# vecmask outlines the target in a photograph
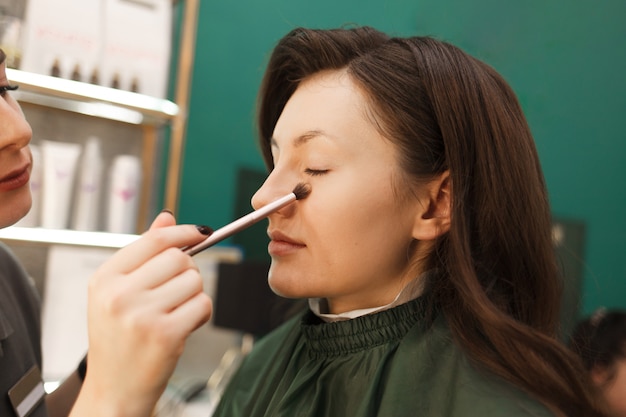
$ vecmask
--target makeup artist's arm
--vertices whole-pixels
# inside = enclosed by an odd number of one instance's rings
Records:
[[[176,225],[170,213],[161,213],[143,237],[117,252],[109,261],[102,265],[89,282],[88,315],[89,350],[86,377],[70,416],[74,417],[125,416],[139,417],[150,416],[155,405],[163,392],[181,354],[187,337],[210,318],[212,308],[210,300],[203,290],[202,281],[197,267],[190,257],[177,248],[194,244],[206,237],[193,225]]]

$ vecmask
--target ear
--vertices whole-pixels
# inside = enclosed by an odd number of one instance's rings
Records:
[[[419,200],[420,207],[417,212],[413,232],[413,237],[418,240],[426,241],[435,239],[449,230],[451,219],[451,199],[452,185],[448,169],[435,179],[428,183],[423,191],[423,195]]]
[[[597,387],[601,387],[605,385],[610,379],[612,375],[610,367],[604,366],[596,365],[591,368],[590,372],[590,376],[593,382]]]

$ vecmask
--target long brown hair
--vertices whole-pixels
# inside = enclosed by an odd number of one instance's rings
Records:
[[[601,416],[599,403],[578,360],[556,338],[561,290],[559,275],[551,239],[551,221],[547,192],[533,138],[515,94],[501,76],[489,66],[450,44],[428,37],[392,38],[367,26],[349,29],[315,30],[297,28],[281,39],[272,54],[260,89],[258,123],[261,149],[270,170],[272,162],[269,143],[276,123],[287,101],[302,80],[322,70],[345,69],[370,100],[370,108],[380,132],[399,147],[402,167],[409,178],[420,181],[449,170],[452,187],[451,229],[438,240],[427,262],[443,274],[429,284],[432,298],[445,316],[455,338],[472,360],[535,396],[553,409],[570,416]]]

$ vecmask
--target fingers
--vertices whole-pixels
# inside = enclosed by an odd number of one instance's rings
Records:
[[[179,329],[183,334],[188,335],[206,323],[210,318],[212,314],[212,300],[204,293],[198,293],[170,313],[170,320],[180,326]]]
[[[175,216],[168,210],[164,210],[160,213],[159,213],[152,223],[149,229],[150,230],[163,227],[172,226],[176,224]]]
[[[175,220],[170,212],[162,212],[156,217],[149,230],[139,239],[115,253],[97,272],[90,281],[90,287],[95,297],[107,300],[107,304],[116,309],[146,302],[145,307],[155,308],[167,311],[175,308],[185,300],[202,291],[202,281],[197,268],[191,257],[182,252],[179,248],[198,242],[213,230],[205,226],[175,225]],[[160,290],[162,301],[155,303],[151,291],[171,281],[173,282],[165,287],[173,292],[169,294]],[[194,280],[176,278],[182,275],[194,277]]]
[[[173,226],[159,227],[152,228],[141,236],[141,238],[133,242],[115,253],[107,264],[108,269],[104,272],[111,273],[119,272],[122,273],[128,273],[136,269],[145,263],[149,259],[169,248],[179,248],[194,244],[202,240],[206,235],[202,234],[198,228],[192,225]],[[162,213],[157,218],[154,224],[163,220],[167,213]]]
[[[153,289],[188,270],[198,272],[197,266],[190,256],[187,255],[177,248],[166,248],[161,252],[149,259],[142,265],[133,271],[129,273],[127,279],[132,282],[134,287],[139,288]]]
[[[150,315],[169,315],[171,320],[179,327],[181,323],[185,323],[183,327],[178,329],[184,332],[190,332],[209,319],[211,312],[211,304],[207,307],[206,302],[210,303],[210,299],[204,292],[202,277],[196,265],[190,257],[175,249],[169,249],[140,268],[137,272],[138,277],[129,276],[129,281],[138,283],[145,282],[150,278],[149,287],[138,287],[149,289],[143,292],[145,298],[142,303],[144,307],[150,309]],[[179,317],[185,314],[185,318]],[[177,258],[179,262],[173,261]]]
[[[175,277],[166,281],[161,285],[153,289],[150,293],[150,302],[154,304],[160,311],[170,312],[178,307],[186,301],[199,293],[203,292],[203,284],[201,276],[197,270],[187,269]]]

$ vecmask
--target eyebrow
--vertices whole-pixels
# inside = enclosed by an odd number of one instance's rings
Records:
[[[297,137],[294,141],[294,147],[299,147],[310,141],[312,139],[322,136],[327,136],[323,131],[319,130],[312,130],[307,132]],[[271,136],[270,141],[270,145],[279,148],[275,138]]]

